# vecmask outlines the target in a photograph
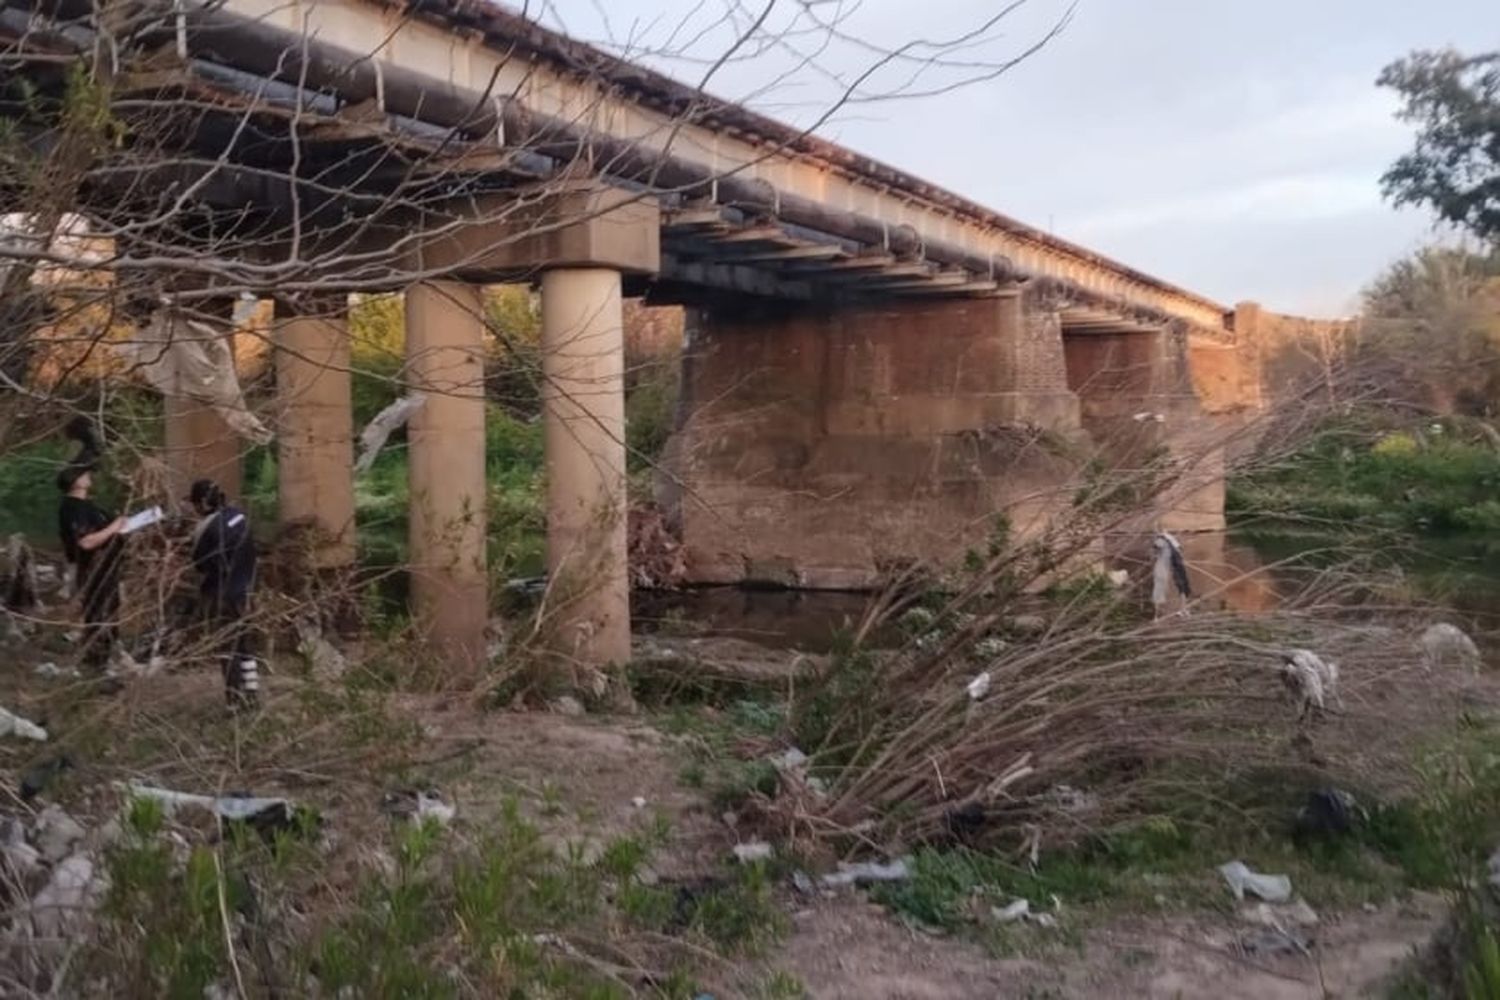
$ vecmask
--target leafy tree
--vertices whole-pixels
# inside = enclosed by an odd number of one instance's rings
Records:
[[[1365,370],[1378,363],[1385,371],[1383,390],[1442,411],[1486,416],[1500,410],[1500,248],[1486,255],[1452,247],[1427,247],[1393,264],[1366,290],[1359,352]]]
[[[1415,149],[1400,158],[1382,178],[1384,191],[1396,204],[1428,205],[1444,220],[1462,228],[1489,244],[1500,243],[1500,51],[1468,56],[1450,49],[1439,51],[1417,51],[1385,68],[1378,79],[1379,86],[1393,88],[1405,101],[1398,118],[1419,126]]]

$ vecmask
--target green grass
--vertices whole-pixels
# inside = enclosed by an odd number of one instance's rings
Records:
[[[613,839],[595,862],[555,852],[510,800],[472,844],[431,820],[418,826],[394,822],[383,839],[390,867],[363,867],[357,881],[332,896],[318,890],[325,861],[309,828],[267,839],[236,829],[218,847],[196,846],[179,858],[158,805],[137,800],[130,808],[126,837],[105,857],[110,886],[101,932],[82,968],[107,972],[118,994],[195,998],[235,974],[226,942],[233,939],[241,975],[277,984],[282,991],[380,998],[486,996],[611,998],[632,996],[691,997],[693,950],[707,947],[725,953],[754,952],[786,930],[765,869],[754,865],[688,890],[654,882],[648,867],[661,831]],[[693,947],[652,949],[659,976],[647,984],[622,978],[631,968],[618,962],[632,935],[642,931],[685,940]],[[295,927],[278,917],[296,906]],[[225,916],[235,923],[226,935]]]
[[[1327,425],[1304,446],[1284,461],[1230,481],[1226,499],[1227,512],[1239,521],[1268,520],[1332,526],[1366,533],[1375,530],[1424,535],[1492,532],[1500,526],[1500,451],[1462,420],[1445,420],[1402,426],[1379,414],[1357,413]]]
[[[772,702],[742,698],[728,702],[723,708],[699,703],[676,704],[659,714],[655,720],[658,727],[679,739],[687,751],[687,758],[678,776],[684,786],[703,792],[716,810],[734,809],[754,795],[774,796],[778,787],[777,770],[764,756],[743,757],[739,749],[741,742],[749,739],[757,745],[770,745],[769,741],[784,731],[786,723],[782,707]]]

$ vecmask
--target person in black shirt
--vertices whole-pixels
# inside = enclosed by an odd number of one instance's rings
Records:
[[[252,707],[258,702],[259,686],[258,665],[253,653],[253,636],[247,620],[256,559],[248,518],[242,510],[228,504],[221,489],[212,480],[200,479],[191,485],[189,503],[202,518],[193,535],[192,562],[201,576],[200,606],[206,619],[217,629],[222,641],[222,667],[230,709]]]
[[[57,483],[63,494],[59,509],[59,529],[65,557],[74,568],[81,598],[84,626],[84,663],[101,670],[108,662],[118,635],[124,518],[111,517],[89,499],[93,467],[92,456],[85,454],[74,460],[59,473]]]

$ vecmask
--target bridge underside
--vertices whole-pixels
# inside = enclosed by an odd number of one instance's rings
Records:
[[[411,556],[415,607],[430,636],[458,664],[482,656],[486,596],[482,283],[528,281],[542,288],[550,573],[567,584],[559,596],[566,654],[587,665],[628,659],[621,296],[690,307],[680,417],[661,479],[697,581],[769,581],[808,587],[869,587],[916,558],[947,565],[993,538],[1002,519],[1011,538],[1031,537],[1070,506],[1086,466],[1139,467],[1195,445],[1197,407],[1187,370],[1187,336],[1221,337],[1223,332],[1092,286],[1076,270],[1046,274],[858,212],[835,209],[746,178],[713,176],[686,163],[495,110],[480,95],[423,97],[420,81],[325,53],[286,63],[288,41],[239,22],[232,32],[171,36],[113,80],[112,109],[128,135],[121,155],[82,169],[72,203],[112,244],[111,275],[211,313],[242,292],[277,300],[277,423],[282,520],[315,529],[314,566],[336,572],[354,560],[349,353],[343,307],[349,292],[405,292],[408,384],[429,398],[410,425]],[[0,113],[21,123],[38,150],[51,152],[56,123],[34,120],[27,108],[66,91],[67,58],[90,49],[87,27],[39,34],[0,8],[0,37],[43,57],[0,86]],[[184,397],[169,401],[168,447],[179,478],[210,472],[234,484],[240,446],[212,410]],[[1208,493],[1166,502],[1163,525],[1213,527],[1222,514]],[[388,107],[403,91],[415,94],[403,116]]]

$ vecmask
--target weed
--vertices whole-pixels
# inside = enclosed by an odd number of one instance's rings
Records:
[[[688,926],[723,948],[738,951],[755,951],[785,934],[786,918],[774,901],[769,870],[764,864],[757,863],[736,868],[728,881],[696,896],[686,905]]]
[[[1466,1000],[1500,1000],[1500,943],[1492,930],[1482,929],[1478,934],[1473,959],[1465,970],[1464,980]]]
[[[782,970],[778,970],[769,974],[759,987],[756,994],[761,1000],[802,1000],[810,994],[799,978]]]

